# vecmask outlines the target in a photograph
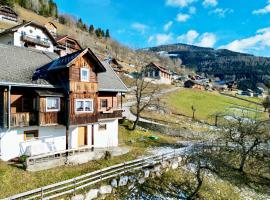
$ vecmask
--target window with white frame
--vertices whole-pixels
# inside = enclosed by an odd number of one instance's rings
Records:
[[[49,112],[55,112],[60,111],[60,98],[58,97],[47,97],[46,100],[46,111]]]
[[[80,76],[81,81],[85,82],[89,82],[90,74],[90,70],[87,68],[82,68],[81,67]]]
[[[93,112],[93,100],[91,99],[77,99],[75,102],[75,111],[78,112]]]

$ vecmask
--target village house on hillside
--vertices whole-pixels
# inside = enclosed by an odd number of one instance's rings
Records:
[[[114,58],[109,58],[104,60],[107,61],[113,69],[118,75],[122,75],[125,71],[123,70],[123,66]]]
[[[142,74],[143,78],[147,81],[153,81],[154,83],[161,84],[171,84],[172,80],[170,71],[166,68],[158,65],[152,62],[151,63],[142,68]]]
[[[0,21],[11,23],[17,23],[18,21],[18,14],[11,8],[7,6],[0,6]]]
[[[44,25],[53,36],[54,37],[56,38],[57,36],[57,26],[52,22],[50,21],[48,22]]]
[[[61,56],[65,56],[66,55],[77,51],[82,49],[82,48],[78,41],[72,37],[67,35],[63,35],[65,36],[56,36],[57,46],[55,50],[56,53]]]
[[[6,30],[0,33],[0,43],[21,47],[31,48],[48,52],[54,52],[54,48],[57,43],[53,36],[48,30],[46,27],[35,22],[31,21],[13,27]]]
[[[84,147],[95,148],[103,148],[114,147],[118,145],[118,119],[122,118],[122,93],[127,92],[127,88],[107,62],[100,62],[92,51],[89,49],[80,50],[60,58],[57,54],[51,52],[0,44],[0,147],[0,159],[5,161],[25,154],[30,156],[41,155],[45,155],[50,152],[54,152],[67,149]],[[12,35],[20,31],[20,27],[11,32]]]

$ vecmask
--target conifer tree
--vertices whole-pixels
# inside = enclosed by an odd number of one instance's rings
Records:
[[[108,28],[106,31],[105,37],[107,38],[110,38],[110,33]]]
[[[95,30],[93,25],[91,24],[89,28],[89,33],[92,34],[93,34]]]

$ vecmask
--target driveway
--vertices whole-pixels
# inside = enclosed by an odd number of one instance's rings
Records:
[[[135,105],[136,105],[136,101],[130,101],[123,104],[123,111],[124,109],[123,116],[127,119],[133,121],[137,120],[136,119],[136,117],[131,111],[131,107]],[[165,94],[173,92],[179,90],[179,88],[173,88],[165,90],[164,90],[159,93],[155,95],[155,97],[159,97]],[[139,122],[140,121],[150,123],[161,125],[162,125],[164,124],[160,124],[146,119],[140,118]],[[144,98],[147,99],[147,97]]]

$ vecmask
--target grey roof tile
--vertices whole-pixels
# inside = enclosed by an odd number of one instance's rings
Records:
[[[99,91],[110,91],[127,92],[128,90],[128,88],[126,86],[114,71],[113,69],[108,62],[109,61],[103,61],[102,63],[105,68],[106,68],[106,72],[99,73],[98,76],[98,85]]]
[[[24,84],[32,84],[37,85],[52,86],[45,80],[41,79],[33,80],[33,77],[36,70],[37,69],[58,58],[57,54],[31,49],[12,46],[0,44],[0,82]]]

